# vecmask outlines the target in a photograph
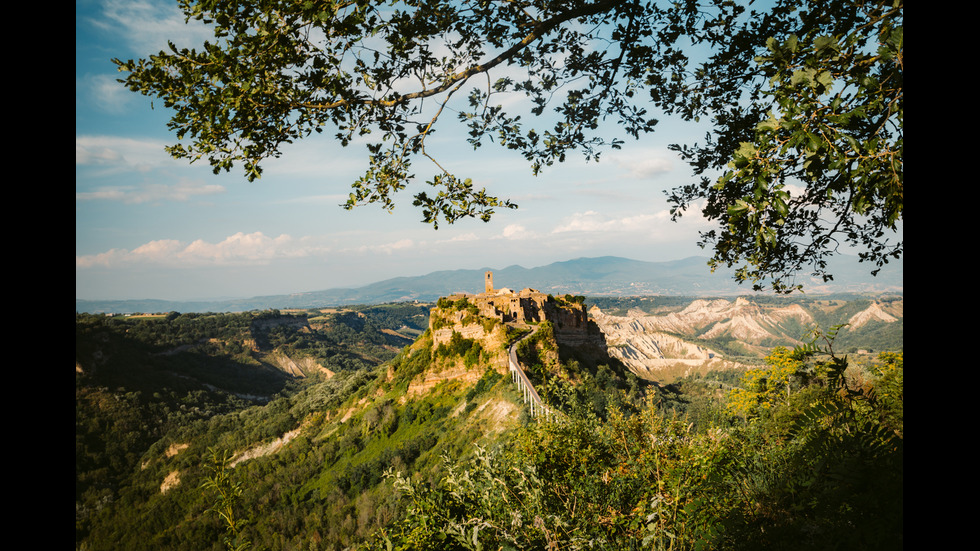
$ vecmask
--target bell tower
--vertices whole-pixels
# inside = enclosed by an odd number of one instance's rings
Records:
[[[488,270],[485,274],[485,293],[489,294],[493,293],[494,289],[493,284],[493,272]]]

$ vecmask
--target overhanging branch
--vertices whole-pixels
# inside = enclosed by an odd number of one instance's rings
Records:
[[[585,5],[537,23],[532,28],[531,32],[520,41],[486,63],[473,66],[446,79],[437,87],[394,97],[390,99],[372,100],[356,100],[344,99],[328,103],[313,103],[303,102],[296,106],[305,108],[329,110],[352,105],[366,105],[384,107],[392,107],[417,99],[422,99],[442,93],[478,74],[486,72],[509,59],[562,24],[570,20],[606,12],[628,0],[605,0],[594,4]]]

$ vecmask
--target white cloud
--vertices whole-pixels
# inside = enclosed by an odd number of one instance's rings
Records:
[[[197,47],[209,38],[213,39],[213,33],[202,23],[193,20],[185,23],[185,17],[179,9],[176,2],[165,2],[146,0],[103,0],[102,4],[101,19],[90,21],[94,26],[122,36],[133,50],[141,55],[147,55],[167,48],[167,41],[170,40],[179,46]]]
[[[91,255],[76,256],[76,268],[108,267],[117,265],[121,263],[126,263],[128,259],[131,259],[130,252],[123,249],[112,249],[107,252]]]
[[[218,243],[212,243],[199,239],[191,243],[178,254],[182,257],[189,260],[207,263],[213,262],[224,263],[263,261],[282,256],[292,256],[287,252],[292,240],[288,235],[283,234],[276,238],[271,238],[259,232],[247,234],[239,232]]]
[[[164,149],[166,143],[156,140],[126,138],[115,136],[76,136],[75,162],[77,166],[95,166],[138,171],[144,172],[155,166],[163,165],[170,160]]]
[[[126,138],[115,136],[76,136],[76,168],[86,168],[96,172],[99,178],[86,178],[81,181],[96,181],[112,175],[125,175],[129,173],[146,174],[165,167],[175,166],[175,162],[164,152],[164,143],[156,140]],[[147,183],[97,187],[76,192],[76,201],[107,200],[135,204],[159,201],[177,201],[184,202],[196,197],[222,193],[226,190],[222,185],[205,183],[201,179],[178,178],[173,183]],[[175,179],[169,175],[168,180]]]
[[[137,96],[118,82],[115,75],[103,74],[99,75],[88,75],[79,79],[76,83],[76,90],[82,92],[86,104],[94,107],[101,112],[115,115],[124,113],[131,104],[136,100]]]
[[[673,161],[660,151],[655,151],[639,152],[631,155],[626,155],[619,153],[614,155],[610,155],[612,162],[623,168],[627,171],[626,177],[641,179],[650,179],[673,171]]]
[[[516,224],[510,224],[503,229],[502,236],[507,239],[520,239],[528,237],[528,233],[526,228],[522,225]]]
[[[368,244],[353,248],[346,249],[340,252],[372,253],[371,254],[380,253],[390,255],[397,252],[414,248],[418,245],[413,239],[403,238],[391,242],[376,244]]]
[[[161,262],[165,263],[170,259],[179,257],[184,246],[183,244],[176,240],[155,240],[135,248],[131,253],[132,259],[147,262]]]
[[[785,189],[791,196],[795,198],[802,197],[806,194],[806,186],[800,185],[790,183],[785,185]]]
[[[80,200],[84,201],[93,200],[125,201],[127,194],[135,188],[129,187],[119,186],[117,187],[102,187],[91,191],[83,192],[76,192],[76,200]]]
[[[197,197],[217,194],[225,192],[224,186],[213,184],[205,184],[197,180],[180,179],[176,184],[162,184],[150,183],[134,186],[101,187],[91,191],[81,192],[76,192],[76,201],[82,201],[101,200],[118,201],[129,204],[137,204],[161,201],[172,201],[185,202]]]
[[[216,265],[266,264],[277,259],[307,257],[328,252],[326,247],[309,238],[295,239],[285,233],[275,237],[269,237],[260,232],[247,233],[239,232],[219,242],[213,243],[200,239],[188,243],[171,239],[154,240],[130,250],[114,249],[100,254],[76,256],[76,268],[108,267],[113,268],[138,264],[151,264],[170,267],[193,267]]]
[[[680,229],[677,223],[673,222],[668,211],[661,211],[624,216],[607,216],[595,211],[588,211],[567,217],[557,226],[552,230],[552,234],[573,233],[610,234],[628,234],[634,239],[641,235],[649,239],[659,236],[668,237],[672,234],[676,234]]]
[[[444,243],[456,243],[476,241],[480,239],[474,232],[468,232],[470,233],[461,234],[453,237],[447,240],[441,241]]]

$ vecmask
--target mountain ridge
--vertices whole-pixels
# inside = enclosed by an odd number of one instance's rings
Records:
[[[76,299],[76,312],[99,313],[178,312],[228,312],[264,309],[321,307],[413,301],[429,302],[459,291],[478,291],[484,272],[492,270],[501,284],[510,288],[533,287],[546,293],[604,296],[664,295],[685,296],[732,296],[752,294],[751,288],[738,285],[732,278],[732,270],[722,268],[713,273],[707,268],[707,257],[695,257],[659,262],[642,261],[613,256],[599,257],[583,257],[530,268],[514,264],[502,269],[490,268],[441,270],[418,276],[400,276],[353,288],[333,288],[316,291],[215,300],[176,301],[156,299],[98,300]],[[903,289],[901,260],[897,268],[873,277],[855,262],[840,261],[834,268],[835,280],[827,283],[817,280],[801,282],[809,294],[854,293],[901,293]]]

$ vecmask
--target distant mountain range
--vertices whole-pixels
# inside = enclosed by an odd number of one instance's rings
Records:
[[[283,295],[209,301],[123,300],[76,300],[76,312],[101,313],[167,312],[227,312],[269,309],[304,308],[410,301],[431,301],[455,292],[482,292],[484,272],[493,270],[495,287],[516,289],[530,287],[546,293],[605,296],[668,295],[697,297],[751,295],[751,287],[737,285],[730,270],[720,270],[713,274],[708,271],[706,257],[694,257],[670,262],[646,262],[617,257],[599,257],[570,260],[533,268],[518,266],[440,271],[421,276],[393,278],[356,288],[343,288]],[[900,260],[876,277],[871,276],[867,267],[854,262],[831,263],[834,281],[827,283],[804,275],[800,280],[808,294],[855,293],[903,293],[903,268]]]

